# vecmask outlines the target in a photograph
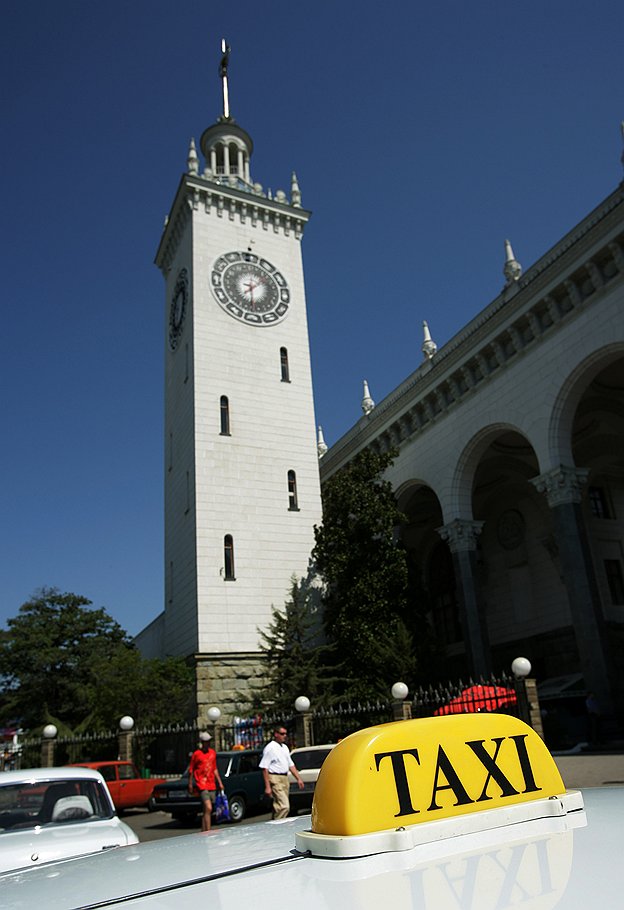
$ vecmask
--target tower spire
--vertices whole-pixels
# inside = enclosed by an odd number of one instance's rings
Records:
[[[222,38],[221,45],[222,56],[219,69],[219,75],[222,81],[223,103],[223,119],[230,120],[229,94],[228,87],[228,73],[229,57],[231,49],[225,38]]]

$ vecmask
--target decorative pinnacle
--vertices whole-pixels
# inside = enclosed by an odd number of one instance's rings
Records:
[[[366,380],[363,380],[363,398],[361,404],[362,409],[365,415],[369,415],[374,408],[375,407],[375,403],[370,394],[368,384]]]
[[[191,138],[187,160],[188,172],[193,175],[197,175],[199,170],[199,163],[194,138]]]
[[[296,174],[293,170],[291,180],[291,205],[294,207],[301,207],[301,194]]]
[[[515,259],[511,244],[509,240],[505,240],[505,262],[503,270],[503,273],[506,279],[506,287],[518,281],[522,274],[522,268],[519,262]]]
[[[221,48],[222,56],[219,68],[219,75],[222,81],[223,97],[223,117],[226,121],[230,119],[229,97],[228,84],[228,73],[229,57],[231,49],[224,37],[221,42]]]
[[[430,361],[438,350],[437,344],[432,340],[427,321],[423,321],[423,328],[424,340],[421,349],[426,360]]]
[[[319,424],[317,435],[317,449],[319,460],[325,455],[328,450],[328,447],[325,442],[323,434],[322,428]]]

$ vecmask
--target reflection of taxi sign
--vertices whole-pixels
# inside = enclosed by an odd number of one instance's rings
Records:
[[[582,797],[576,790],[567,793],[554,760],[538,734],[519,719],[506,715],[466,714],[384,724],[354,733],[336,746],[324,762],[315,791],[311,831],[297,834],[297,849],[318,855],[349,856],[411,848],[415,845],[470,832],[486,830],[533,819],[560,816],[582,808]]]

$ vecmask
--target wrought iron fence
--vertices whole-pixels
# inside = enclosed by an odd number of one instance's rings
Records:
[[[312,718],[313,744],[334,743],[356,731],[366,727],[388,722],[393,719],[392,706],[389,702],[378,701],[353,704],[340,704],[336,706],[314,712]]]
[[[513,679],[504,675],[474,682],[471,678],[465,683],[460,680],[442,685],[421,688],[415,693],[412,703],[412,717],[442,716],[447,714],[492,712],[512,714],[530,723],[524,680]]]
[[[132,754],[136,765],[145,776],[153,775],[162,776],[181,774],[188,767],[190,755],[198,746],[199,730],[196,724],[177,724],[167,726],[161,725],[148,728],[138,728],[132,738]]]
[[[335,742],[362,728],[388,722],[398,717],[420,718],[458,713],[495,712],[512,714],[537,728],[540,721],[534,680],[513,679],[504,675],[477,682],[470,680],[418,689],[412,700],[406,703],[381,701],[339,705],[310,712],[304,724],[301,714],[283,718],[267,714],[235,719],[232,724],[219,724],[209,728],[214,738],[214,745],[221,750],[261,748],[270,740],[275,723],[283,724],[288,728],[291,747]],[[190,755],[198,746],[200,730],[195,723],[136,728],[129,741],[132,758],[142,775],[171,776],[184,773],[188,765]],[[60,736],[54,743],[54,765],[61,765],[75,762],[116,759],[121,751],[118,731],[106,731],[74,736]],[[40,739],[27,738],[21,740],[16,767],[38,767],[42,761],[42,744]]]

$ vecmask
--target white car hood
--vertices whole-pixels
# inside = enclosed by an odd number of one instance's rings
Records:
[[[48,825],[20,830],[11,830],[0,834],[0,873],[25,868],[30,868],[54,861],[94,853],[98,853],[109,848],[138,843],[138,838],[132,830],[118,817],[85,823],[75,822],[70,825]]]
[[[309,816],[231,828],[218,828],[207,834],[188,835],[0,877],[3,910],[20,910],[40,906],[53,910],[121,906],[126,910],[195,910],[204,904],[212,910],[236,910],[248,906],[263,910],[296,900],[297,910],[374,910],[391,905],[394,910],[491,910],[511,906],[531,910],[584,910],[595,905],[604,910],[620,906],[624,887],[624,865],[621,860],[621,836],[624,807],[624,789],[584,790],[586,811],[571,828],[560,819],[543,819],[453,838],[404,851],[343,860],[316,858],[294,852],[295,833],[310,826]]]

